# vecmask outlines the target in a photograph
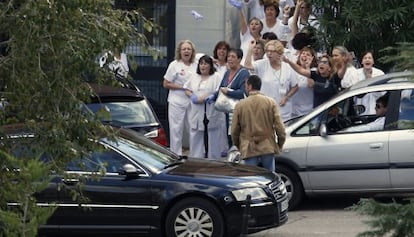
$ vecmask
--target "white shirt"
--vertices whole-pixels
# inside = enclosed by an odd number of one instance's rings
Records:
[[[248,8],[250,8],[250,11],[249,18],[256,17],[260,19],[265,18],[264,7],[263,5],[260,5],[258,0],[245,0],[245,3]],[[278,17],[280,19],[284,18],[283,17],[283,8],[287,5],[291,6],[289,7],[294,7],[295,5],[294,1],[292,0],[280,0],[279,3],[279,7],[280,11]]]
[[[361,98],[356,98],[355,100],[355,104],[358,105],[362,105],[365,107],[365,111],[360,115],[371,115],[376,113],[375,109],[376,101],[378,98],[385,94],[385,92],[373,92],[367,94]],[[384,72],[381,70],[376,68],[372,68],[372,77],[381,76],[379,75],[384,75]],[[358,76],[360,80],[366,80],[365,75],[363,69],[364,68],[361,68],[357,69]]]
[[[298,116],[302,115],[307,114],[312,111],[313,107],[313,99],[314,95],[313,92],[313,88],[308,87],[308,78],[304,76],[298,74],[297,76],[298,86],[298,91],[293,95],[291,99],[292,101],[292,111],[293,115]]]
[[[295,71],[290,67],[290,65],[284,62],[281,62],[281,67],[279,70],[275,70],[272,68],[268,59],[261,59],[253,62],[253,72],[259,76],[262,80],[261,92],[266,95],[272,98],[279,104],[281,100],[292,88],[298,84],[297,79],[297,75]],[[292,117],[292,101],[288,100],[284,106],[280,106],[280,111],[282,118],[284,121]]]
[[[349,127],[343,130],[340,131],[343,132],[351,132],[374,131],[383,130],[385,122],[385,117],[383,116],[376,119],[376,120],[367,124]]]
[[[196,73],[197,64],[193,63],[188,66],[184,64],[181,60],[175,60],[170,63],[164,76],[166,80],[182,86]],[[168,98],[168,102],[176,105],[187,106],[190,102],[189,98],[185,95],[184,90],[169,90]]]
[[[361,78],[360,78],[356,68],[352,65],[349,66],[348,65],[345,73],[341,81],[341,85],[343,88],[347,88],[350,87],[360,81],[361,81]]]
[[[197,74],[194,74],[193,77],[184,84],[184,88],[191,90],[197,97],[206,97],[214,93],[218,90],[220,85],[221,81],[220,75],[216,72],[214,74],[210,75],[208,79],[202,81],[201,75]],[[197,104],[191,103],[191,108],[189,116],[191,129],[199,130],[204,131],[204,125],[203,121],[204,117],[204,104]],[[225,122],[218,119],[222,113],[214,109],[214,104],[207,104],[207,116],[210,120],[208,126],[210,128],[215,128]]]
[[[272,32],[276,34],[279,40],[282,40],[283,37],[286,33],[288,36],[289,37],[292,31],[291,30],[288,25],[284,26],[281,20],[277,19],[276,24],[272,27],[267,26],[265,18],[261,19],[261,20],[263,24],[263,28],[261,32],[263,34],[267,32]]]

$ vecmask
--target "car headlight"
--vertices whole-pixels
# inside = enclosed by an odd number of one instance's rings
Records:
[[[232,191],[232,192],[235,197],[237,201],[244,201],[247,199],[247,195],[249,195],[251,196],[251,200],[263,199],[268,197],[264,190],[261,188],[248,188],[244,189],[236,190]]]

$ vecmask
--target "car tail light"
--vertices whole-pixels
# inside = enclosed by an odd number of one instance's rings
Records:
[[[159,128],[156,130],[152,131],[145,134],[145,137],[150,138],[161,145],[166,147],[168,146],[168,142],[166,134],[163,128]]]

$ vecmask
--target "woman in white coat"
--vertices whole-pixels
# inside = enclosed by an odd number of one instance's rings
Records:
[[[220,139],[216,139],[220,136],[221,130],[221,125],[225,123],[225,114],[214,109],[214,103],[206,103],[206,99],[218,90],[221,80],[221,76],[217,73],[213,63],[213,59],[209,55],[204,55],[199,60],[196,74],[188,81],[184,84],[185,94],[191,99],[190,120],[190,156],[201,158],[206,157],[205,142],[208,144],[208,152],[207,157],[217,159],[221,158],[222,145]],[[203,121],[206,113],[208,121],[207,130]],[[206,132],[208,133],[208,141],[203,140]]]
[[[185,94],[183,86],[189,79],[195,75],[197,65],[195,62],[195,48],[193,43],[188,40],[183,40],[178,45],[176,51],[175,60],[170,63],[164,76],[163,87],[169,89],[168,100],[168,113],[170,144],[170,150],[181,156],[182,154],[182,147],[183,143],[182,141],[184,136],[185,128],[188,128],[188,115],[190,108],[190,100]]]
[[[291,118],[293,111],[291,98],[298,90],[297,74],[287,63],[280,61],[284,52],[284,48],[281,42],[276,40],[271,40],[265,44],[265,50],[267,58],[262,59],[252,62],[250,59],[255,42],[251,41],[249,53],[246,58],[245,67],[248,69],[253,71],[253,73],[258,75],[262,80],[261,92],[265,95],[273,98],[280,108],[280,111],[283,121],[285,121]]]

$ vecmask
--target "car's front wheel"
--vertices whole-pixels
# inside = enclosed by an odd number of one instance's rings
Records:
[[[183,236],[196,237],[220,237],[224,236],[224,223],[222,215],[216,206],[209,201],[201,198],[187,198],[174,205],[169,212],[166,219],[166,236],[171,237]]]
[[[296,208],[300,203],[304,197],[304,193],[302,184],[298,175],[292,170],[285,166],[281,165],[276,165],[276,171],[280,176],[286,187],[288,195],[289,201],[289,209],[292,210]]]

